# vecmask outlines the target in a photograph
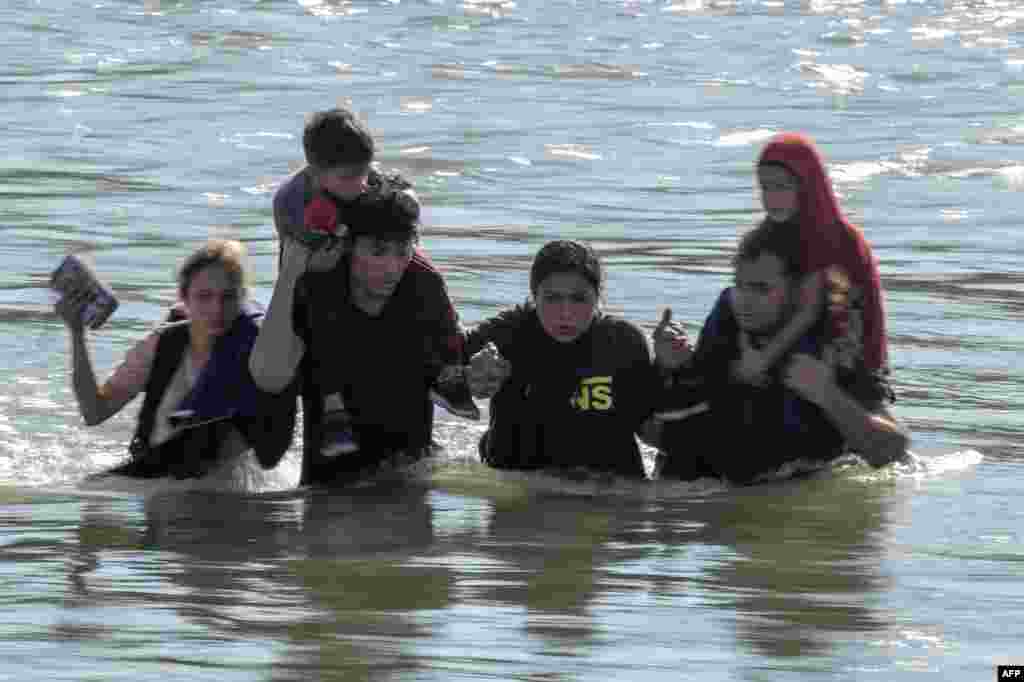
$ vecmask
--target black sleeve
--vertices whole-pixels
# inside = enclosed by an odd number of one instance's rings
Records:
[[[619,372],[624,385],[622,394],[626,400],[622,413],[633,431],[638,430],[641,425],[661,403],[661,394],[663,390],[663,382],[653,362],[652,354],[644,334],[639,328],[629,322],[621,322],[618,326],[616,353],[620,358],[628,358],[627,365]]]
[[[292,443],[296,421],[296,388],[299,382],[296,380],[281,393],[275,394],[259,391],[258,396],[259,411],[256,415],[234,420],[236,425],[262,467],[268,469],[277,465]]]
[[[501,355],[512,361],[516,352],[516,341],[524,324],[528,318],[532,310],[527,304],[503,311],[496,316],[482,321],[473,329],[466,333],[465,350],[467,359],[481,350],[489,343],[494,343]]]
[[[297,281],[294,292],[292,315],[292,324],[295,334],[302,340],[306,347],[306,353],[309,354],[311,337],[310,306],[308,294],[310,284],[308,277],[305,273]]]
[[[887,403],[895,402],[895,395],[888,378],[888,373],[884,369],[871,371],[862,364],[852,371],[841,368],[837,369],[837,384],[867,410],[871,412],[879,410]]]
[[[255,394],[257,407],[255,415],[233,420],[262,467],[269,469],[277,465],[292,443],[297,419],[297,404],[299,389],[303,384],[301,377],[304,363],[300,362],[296,375],[288,386],[278,394],[259,390],[250,374],[249,381]],[[303,362],[308,356],[310,336],[309,332],[308,305],[305,295],[306,281],[303,275],[296,284],[292,323],[295,332],[306,344],[307,350]]]
[[[463,339],[459,325],[458,316],[452,303],[443,276],[437,271],[431,268],[407,274],[414,274],[417,306],[414,312],[419,328],[418,334],[423,338],[425,360],[428,367],[438,372],[442,366],[464,362]]]
[[[730,289],[724,289],[706,319],[699,335],[692,362],[693,371],[705,381],[717,384],[728,383],[730,363],[736,358],[738,351],[737,341],[739,329],[730,302]]]

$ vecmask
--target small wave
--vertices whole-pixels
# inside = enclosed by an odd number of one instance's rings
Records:
[[[592,151],[586,145],[564,143],[566,144],[546,144],[545,148],[546,153],[552,157],[591,161],[602,160],[602,155]]]
[[[914,64],[909,72],[895,73],[889,75],[890,79],[897,82],[910,83],[927,83],[941,81],[950,81],[958,79],[959,75],[955,72],[951,71],[937,71],[931,70],[927,67],[920,64]]]
[[[867,72],[847,64],[821,64],[804,62],[799,65],[801,73],[810,79],[816,87],[828,90],[837,94],[862,94],[868,76]]]
[[[189,41],[192,46],[217,46],[230,48],[258,49],[271,47],[273,43],[273,37],[270,33],[236,30],[221,33],[206,31],[197,31],[190,34]]]
[[[466,80],[467,74],[471,74],[463,65],[455,63],[451,64],[442,63],[440,64],[434,64],[430,66],[431,78],[439,80]]]
[[[945,454],[924,456],[908,451],[906,459],[902,462],[898,462],[880,469],[874,469],[854,477],[860,480],[874,480],[880,478],[910,478],[919,479],[929,477],[937,477],[952,473],[962,472],[977,466],[984,458],[981,452],[969,449]]]
[[[467,16],[488,17],[494,19],[499,19],[505,17],[517,8],[517,3],[510,0],[466,0],[463,4],[463,11]]]
[[[991,128],[975,131],[971,137],[971,141],[977,144],[997,145],[1017,145],[1024,144],[1024,126],[1016,126],[1005,128]]]
[[[273,469],[264,470],[249,452],[241,456],[224,461],[207,475],[198,479],[176,479],[172,478],[142,479],[112,475],[104,475],[84,479],[78,483],[78,489],[86,492],[125,493],[147,497],[194,492],[209,492],[243,494],[256,494],[292,490],[297,487],[300,470],[298,458],[290,453]]]
[[[432,98],[426,97],[405,96],[400,98],[400,107],[403,112],[417,113],[430,112],[433,108],[433,102]]]
[[[632,67],[617,66],[599,63],[586,63],[584,64],[558,65],[551,67],[550,72],[554,77],[569,79],[599,79],[624,80],[644,78],[647,74]]]
[[[721,134],[714,146],[719,147],[750,146],[761,143],[773,136],[778,131],[767,129],[757,129],[753,130],[740,130]]]
[[[820,38],[822,42],[827,43],[831,45],[847,47],[852,46],[862,46],[865,42],[865,37],[862,31],[851,27],[846,29],[837,31],[831,31],[824,34]]]
[[[367,9],[353,7],[351,2],[347,0],[298,0],[298,4],[302,7],[305,12],[317,17],[342,17],[366,13]]]
[[[677,1],[661,9],[661,12],[677,14],[702,12],[705,8],[704,0],[685,0],[681,1]]]
[[[1001,180],[1005,182],[1008,189],[1019,191],[1024,191],[1024,165],[1007,166],[999,170],[999,176]]]
[[[833,181],[839,184],[848,184],[863,183],[872,178],[899,169],[899,164],[893,162],[875,161],[860,161],[848,163],[834,163],[829,171]]]
[[[927,43],[943,43],[948,38],[952,38],[957,35],[957,31],[945,28],[934,27],[923,25],[910,28],[909,32],[911,36],[911,40],[916,44]]]

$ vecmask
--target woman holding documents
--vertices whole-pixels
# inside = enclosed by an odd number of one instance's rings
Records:
[[[276,404],[273,397],[257,391],[247,371],[248,355],[258,331],[257,320],[262,315],[246,303],[244,247],[237,241],[211,240],[191,255],[180,268],[177,285],[184,319],[164,324],[136,343],[106,382],[98,384],[88,349],[84,320],[89,301],[87,286],[66,288],[55,309],[70,331],[73,389],[86,425],[98,425],[117,413],[139,393],[145,393],[127,462],[105,473],[145,479],[168,476],[179,478],[202,477],[232,464],[251,449],[262,468],[275,467],[290,443],[295,419],[294,405]]]

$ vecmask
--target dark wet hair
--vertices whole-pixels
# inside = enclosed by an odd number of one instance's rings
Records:
[[[220,239],[211,239],[189,256],[180,267],[177,278],[179,295],[182,300],[186,299],[189,288],[195,276],[205,268],[215,265],[223,267],[237,287],[244,289],[247,283],[246,256],[246,250],[243,244],[237,241]]]
[[[351,246],[358,237],[366,236],[385,241],[418,244],[420,224],[418,217],[419,207],[414,195],[407,189],[399,189],[383,181],[382,184],[364,193],[356,200],[347,205],[343,213],[343,220],[347,228],[344,238],[347,246]]]
[[[805,275],[801,260],[801,245],[798,231],[791,226],[773,224],[766,221],[744,234],[740,241],[732,262],[734,267],[743,262],[752,262],[758,260],[763,254],[772,254],[779,258],[783,266],[783,273],[788,277],[795,278]]]
[[[580,242],[569,240],[557,240],[546,243],[536,254],[530,272],[530,294],[535,294],[540,284],[552,274],[566,272],[579,274],[593,286],[599,297],[604,292],[604,272],[599,257],[591,247]]]
[[[368,164],[373,160],[375,149],[373,137],[366,125],[349,109],[339,107],[314,113],[304,127],[303,136],[303,145],[307,163],[317,169],[325,170],[342,166],[350,166]]]

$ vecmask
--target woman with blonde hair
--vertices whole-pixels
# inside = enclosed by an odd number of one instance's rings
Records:
[[[198,478],[235,463],[251,449],[262,468],[275,467],[290,444],[295,416],[294,408],[258,391],[247,372],[248,354],[258,332],[259,312],[246,302],[245,248],[240,242],[227,240],[210,240],[185,260],[178,273],[179,310],[185,319],[163,324],[135,344],[109,378],[100,386],[92,365],[80,309],[87,304],[86,292],[68,292],[55,307],[70,332],[73,388],[84,421],[90,426],[100,424],[119,412],[139,393],[145,393],[126,462],[104,473],[140,478]],[[174,419],[204,414],[205,405],[215,398],[223,408],[214,420]]]

